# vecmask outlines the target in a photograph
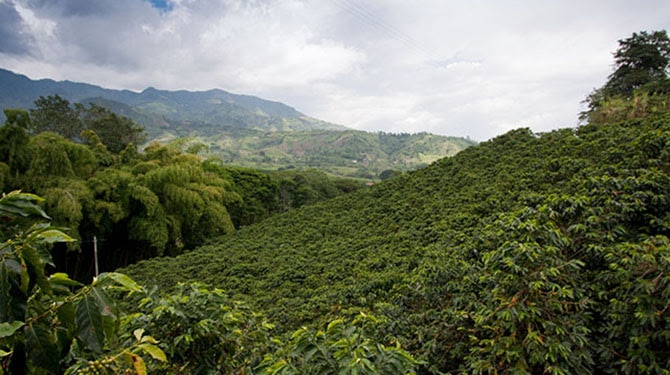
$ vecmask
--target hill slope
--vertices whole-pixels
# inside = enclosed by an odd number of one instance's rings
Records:
[[[280,132],[262,132],[243,130],[231,130],[231,132],[215,134],[206,139],[199,137],[194,137],[193,142],[199,141],[209,147],[207,154],[220,157],[227,163],[267,170],[278,169],[315,168],[336,176],[355,177],[369,179],[376,178],[385,170],[398,170],[405,171],[425,166],[445,156],[454,155],[475,143],[462,138],[432,135],[427,133],[407,134],[372,133],[354,130],[336,131],[323,130]]]
[[[180,281],[203,281],[222,288],[268,314],[284,331],[331,316],[370,310],[389,319],[380,336],[391,334],[400,338],[405,346],[427,361],[422,372],[467,372],[576,373],[631,372],[651,373],[670,368],[670,239],[670,116],[572,129],[537,135],[521,128],[442,160],[426,168],[394,178],[366,190],[272,218],[182,256],[143,262],[124,270],[143,283],[169,287]]]
[[[232,164],[271,170],[294,168],[318,168],[334,175],[344,177],[375,178],[385,170],[410,170],[424,166],[442,157],[450,156],[475,143],[467,139],[426,134],[375,134],[352,130],[307,116],[287,105],[250,96],[232,94],[218,89],[198,92],[158,90],[150,87],[139,93],[126,90],[111,90],[88,84],[65,81],[59,82],[47,79],[36,81],[0,68],[0,108],[32,108],[36,99],[41,96],[58,95],[72,102],[95,103],[134,120],[145,128],[148,141],[169,142],[175,139],[187,137],[206,146],[209,156],[218,156]]]

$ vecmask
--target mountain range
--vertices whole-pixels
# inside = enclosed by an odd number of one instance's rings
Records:
[[[218,89],[203,91],[167,91],[150,87],[140,92],[108,89],[90,84],[47,79],[35,80],[0,68],[0,108],[33,108],[35,100],[41,96],[58,95],[72,102],[93,103],[103,106],[118,114],[126,116],[145,128],[148,140],[163,143],[188,137],[190,143],[202,143],[203,156],[216,156],[237,165],[273,170],[295,168],[317,168],[333,175],[349,177],[374,178],[387,169],[410,170],[427,165],[440,158],[454,154],[475,143],[467,139],[429,134],[392,134],[358,131],[310,117],[285,104],[247,95],[237,95]]]

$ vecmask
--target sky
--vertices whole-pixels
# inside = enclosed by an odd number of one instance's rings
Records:
[[[633,32],[670,29],[670,0],[231,0],[0,0],[0,67],[37,79],[47,78],[90,83],[108,88],[140,91],[148,87],[170,90],[204,90],[216,88],[285,103],[312,117],[362,130],[402,133],[426,132],[483,141],[522,126],[538,132],[578,125],[578,113],[584,109],[583,99],[595,88],[602,86],[612,71],[613,55],[619,40],[630,37]]]

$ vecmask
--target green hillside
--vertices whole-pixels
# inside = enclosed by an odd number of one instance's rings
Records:
[[[320,319],[362,310],[394,317],[387,329],[413,350],[429,359],[432,370],[453,371],[501,361],[509,366],[560,366],[570,373],[584,367],[625,368],[612,351],[634,358],[643,337],[658,362],[666,364],[669,330],[658,330],[670,321],[667,300],[657,300],[657,295],[670,296],[669,254],[670,197],[670,117],[569,129],[538,135],[521,128],[425,168],[332,201],[277,216],[180,257],[151,260],[125,270],[139,281],[168,288],[179,281],[202,281],[225,289],[290,330]],[[602,352],[604,343],[615,347]]]
[[[221,158],[229,164],[269,170],[317,168],[334,176],[370,179],[377,179],[384,170],[410,170],[422,167],[442,157],[449,156],[476,143],[467,139],[427,134],[391,134],[356,131],[307,116],[287,105],[246,95],[237,95],[220,90],[198,91],[169,91],[150,88],[138,93],[126,90],[111,90],[88,84],[47,80],[36,81],[0,68],[0,109],[15,108],[34,109],[38,98],[58,95],[72,103],[94,104],[108,109],[116,114],[129,118],[143,127],[146,134],[146,144],[156,141],[162,144],[181,138],[189,138],[192,143],[202,143],[204,156]],[[0,112],[0,122],[4,119]]]
[[[334,182],[321,172],[283,171],[280,175],[226,165],[222,161],[203,160],[179,147],[153,145],[142,155],[131,147],[114,154],[95,136],[80,145],[48,132],[29,137],[27,111],[7,111],[8,122],[0,130],[0,182],[13,188],[22,184],[46,198],[15,191],[0,197],[0,366],[7,373],[127,373],[324,374],[666,374],[670,372],[670,39],[665,31],[636,34],[621,42],[608,83],[588,96],[583,126],[539,134],[520,128],[412,172],[398,173],[366,189],[350,181]],[[104,273],[85,286],[49,268],[62,265],[46,249],[55,242],[57,251],[82,249],[56,226],[64,219],[82,234],[106,230],[118,246],[106,254],[108,260],[148,258],[114,273]],[[84,259],[86,251],[72,252],[75,259]],[[293,209],[270,217],[268,209],[283,211]]]
[[[202,155],[219,157],[228,164],[237,165],[267,170],[316,168],[334,176],[375,179],[385,170],[405,171],[423,167],[443,157],[454,155],[475,143],[460,137],[448,137],[425,133],[409,134],[372,133],[353,130],[338,131],[322,130],[282,132],[264,132],[245,130],[231,130],[231,132],[218,133],[206,138],[196,137],[191,140],[195,143],[200,142],[208,148]]]

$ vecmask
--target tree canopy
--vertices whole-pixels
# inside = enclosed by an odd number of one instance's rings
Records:
[[[36,108],[30,111],[31,121],[30,131],[34,134],[45,132],[52,132],[70,140],[81,141],[83,137],[81,133],[86,130],[93,131],[110,152],[118,153],[129,145],[139,145],[144,141],[145,137],[143,128],[135,123],[129,118],[115,114],[106,108],[92,103],[88,107],[79,103],[72,104],[67,100],[57,95],[41,97],[35,101]]]
[[[603,86],[593,91],[586,100],[589,109],[581,114],[581,119],[587,119],[592,123],[602,120],[612,121],[611,112],[621,113],[621,102],[633,101],[636,106],[641,96],[670,94],[670,81],[667,76],[670,72],[670,40],[665,30],[650,32],[643,31],[634,34],[630,37],[619,41],[619,47],[614,54],[614,69]],[[627,116],[635,113],[629,109],[623,111]],[[603,120],[603,115],[608,118]]]

